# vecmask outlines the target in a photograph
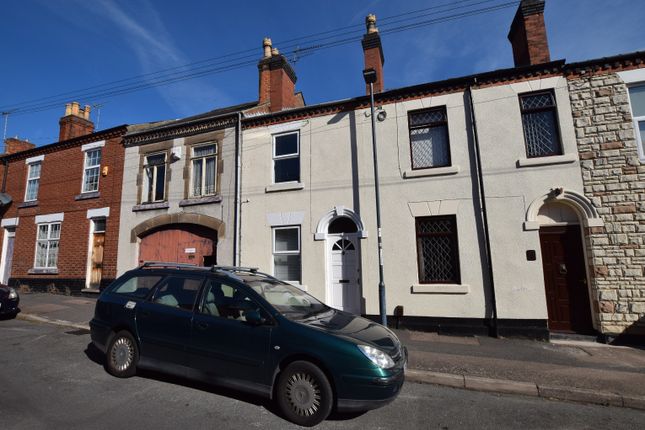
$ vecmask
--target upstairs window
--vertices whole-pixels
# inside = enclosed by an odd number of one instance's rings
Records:
[[[637,138],[640,159],[645,161],[645,84],[641,84],[639,85],[629,87],[629,94],[633,118],[635,130]]]
[[[273,160],[274,170],[273,175],[274,183],[295,182],[300,182],[300,165],[299,142],[299,132],[292,132],[273,136]]]
[[[101,148],[86,151],[85,154],[83,179],[82,192],[85,193],[98,191],[101,159]]]
[[[33,201],[37,200],[38,196],[39,183],[41,172],[41,167],[42,165],[40,161],[39,161],[28,164],[28,173],[27,180],[25,197],[24,201]]]
[[[300,241],[300,227],[296,226],[290,227],[277,227],[273,229],[273,249],[274,271],[274,276],[279,279],[286,281],[301,282],[301,264]]]
[[[37,229],[36,253],[34,267],[37,268],[57,268],[58,253],[61,228],[61,224],[59,222],[55,223],[38,224]]]
[[[412,169],[419,169],[449,166],[451,164],[448,133],[446,107],[440,107],[438,108],[426,109],[418,111],[409,112],[408,117],[409,126]]]
[[[532,158],[549,156],[562,155],[562,150],[559,133],[557,119],[557,113],[554,94],[550,91],[519,95],[527,158]]]
[[[192,178],[191,185],[191,196],[194,197],[208,196],[216,193],[217,144],[210,144],[208,145],[197,146],[192,148],[191,169]]]
[[[143,192],[144,192],[143,201],[149,203],[163,201],[165,198],[166,172],[166,153],[159,153],[146,156],[144,169],[145,177]]]
[[[423,284],[435,283],[460,284],[460,277],[456,220],[456,216],[436,216],[434,217],[421,217],[416,219],[416,230],[418,265],[419,282]]]

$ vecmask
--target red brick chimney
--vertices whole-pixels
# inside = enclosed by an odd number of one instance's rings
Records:
[[[36,145],[26,140],[19,139],[18,137],[12,138],[5,138],[5,154],[11,154],[27,150],[35,147]]]
[[[384,87],[383,80],[383,70],[384,58],[380,36],[378,29],[376,26],[376,15],[370,14],[365,18],[366,28],[366,33],[362,40],[362,45],[364,53],[364,69],[373,69],[376,71],[377,77],[373,85],[374,94],[382,92]],[[369,94],[369,85],[366,84],[366,94]]]
[[[258,64],[259,74],[259,105],[268,104],[270,112],[276,112],[288,108],[303,106],[302,96],[295,93],[295,83],[297,79],[293,69],[284,55],[280,54],[277,48],[273,48],[271,39],[264,37],[263,44],[263,57]]]
[[[522,0],[515,15],[509,31],[508,38],[512,45],[515,66],[517,67],[550,62],[550,57],[544,19],[544,14],[545,0]]]
[[[84,109],[79,107],[79,103],[77,102],[67,103],[65,114],[59,121],[60,128],[59,141],[62,141],[85,135],[90,134],[94,131],[94,123],[89,119],[90,111],[90,106],[86,105]]]

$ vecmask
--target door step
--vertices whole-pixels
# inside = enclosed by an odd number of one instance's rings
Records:
[[[550,340],[563,340],[585,342],[599,342],[604,343],[604,337],[597,335],[586,335],[574,333],[550,332]]]
[[[85,288],[81,290],[81,294],[82,296],[91,297],[95,298],[96,297],[100,294],[100,290],[97,288]]]

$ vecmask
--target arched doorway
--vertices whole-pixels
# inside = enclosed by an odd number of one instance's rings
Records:
[[[583,238],[583,226],[597,225],[600,221],[594,208],[584,196],[569,191],[565,193],[562,189],[556,189],[533,202],[529,208],[525,228],[529,230],[539,230],[540,247],[542,258],[546,300],[548,316],[549,331],[585,334],[595,334],[593,320]]]
[[[160,261],[195,264],[201,266],[207,266],[216,264],[217,232],[205,226],[190,224],[171,224],[152,229],[142,236],[139,245],[139,262],[150,261]]]
[[[341,216],[332,220],[328,227],[326,245],[327,249],[328,273],[328,304],[332,307],[352,313],[361,314],[360,255],[360,248],[357,233],[358,229],[354,221],[347,217]]]

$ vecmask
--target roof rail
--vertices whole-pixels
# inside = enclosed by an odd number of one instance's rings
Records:
[[[200,267],[198,265],[187,263],[161,262],[162,261],[146,261],[138,267],[139,269],[146,268],[184,268],[196,269]]]
[[[221,270],[225,271],[238,272],[247,272],[254,273],[258,272],[258,268],[256,267],[247,267],[229,266],[213,265],[211,268],[212,271]]]

